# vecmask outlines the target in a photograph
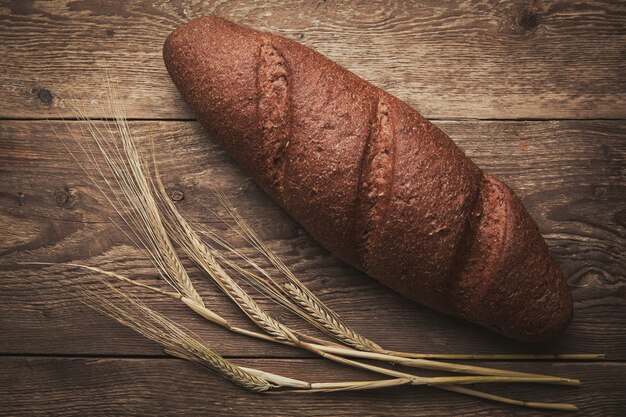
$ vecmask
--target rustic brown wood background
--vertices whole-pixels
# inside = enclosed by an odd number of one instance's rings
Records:
[[[33,267],[19,263],[78,261],[125,273],[159,286],[148,261],[109,220],[112,212],[57,138],[57,133],[80,158],[80,153],[69,132],[81,130],[68,109],[67,99],[79,100],[94,118],[111,116],[100,111],[105,95],[101,69],[107,68],[118,86],[135,134],[142,145],[154,140],[166,182],[184,212],[195,221],[216,225],[200,204],[211,204],[208,188],[210,181],[226,191],[243,213],[295,271],[354,327],[387,347],[422,352],[606,352],[605,362],[534,362],[502,364],[511,368],[583,378],[585,385],[579,388],[492,387],[488,389],[527,399],[576,402],[584,415],[619,416],[626,411],[626,1],[267,1],[21,1],[0,1],[0,415],[322,415],[527,415],[535,413],[425,388],[406,388],[368,393],[270,397],[247,393],[199,367],[165,356],[159,346],[84,307],[72,292],[80,271],[62,267]],[[262,194],[199,128],[169,79],[161,58],[161,45],[171,30],[193,17],[214,14],[260,29],[269,30],[309,45],[377,85],[399,96],[438,124],[480,165],[507,181],[525,201],[567,277],[576,301],[576,315],[569,331],[558,341],[541,347],[514,342],[461,321],[439,315],[407,301],[333,258]],[[196,331],[220,352],[238,362],[297,376],[346,378],[363,374],[328,364],[297,351],[243,339],[205,324],[177,305],[148,294],[149,303]],[[191,267],[193,279],[217,310],[243,323],[245,319]]]

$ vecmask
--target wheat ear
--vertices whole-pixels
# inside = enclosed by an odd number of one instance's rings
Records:
[[[302,309],[312,317],[318,328],[343,343],[360,350],[377,351],[382,349],[379,345],[355,331],[340,319],[337,313],[325,306],[291,271],[285,264],[266,244],[239,214],[228,198],[221,190],[214,188],[212,190],[220,203],[237,225],[243,237],[254,247],[267,258],[276,269],[289,280],[289,287],[279,285],[269,277],[271,283],[278,286],[277,290],[289,296]],[[301,297],[294,297],[293,287],[297,289]],[[301,312],[293,311],[301,316]],[[302,302],[306,300],[311,303]],[[316,307],[311,309],[311,305]]]
[[[96,292],[83,287],[79,291],[82,301],[90,307],[110,317],[165,347],[168,353],[191,361],[206,367],[220,374],[248,390],[260,392],[265,391],[271,388],[271,384],[262,378],[237,366],[216,353],[189,331],[179,326],[164,316],[149,308],[137,299],[122,292],[104,280],[100,280],[116,298],[123,301],[115,303]]]
[[[288,341],[295,344],[298,337],[288,328],[270,316],[238,285],[219,264],[208,248],[178,211],[169,198],[156,169],[155,192],[159,198],[161,210],[168,234],[177,244],[220,288],[226,294],[230,297],[251,320],[269,334],[279,340]]]
[[[136,237],[149,253],[153,262],[158,265],[164,279],[181,294],[203,305],[203,301],[195,289],[186,271],[177,256],[159,215],[157,205],[150,191],[150,185],[143,170],[144,164],[135,146],[128,124],[113,88],[108,84],[110,99],[109,103],[110,111],[114,117],[117,134],[100,128],[93,121],[84,115],[84,110],[74,107],[75,116],[84,123],[79,124],[81,129],[85,129],[92,138],[103,157],[118,186],[117,190],[107,179],[92,154],[81,148],[108,186],[109,192],[115,196],[111,197],[102,188],[98,187],[105,197],[127,225],[131,227]],[[122,204],[127,210],[126,216],[119,211],[111,198],[116,198],[117,204]],[[119,199],[118,191],[123,194],[124,200]],[[116,137],[121,141],[118,145]]]

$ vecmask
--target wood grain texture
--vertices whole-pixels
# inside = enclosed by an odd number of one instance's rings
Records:
[[[481,401],[427,387],[406,387],[367,393],[299,394],[266,395],[248,393],[204,369],[186,362],[169,359],[25,358],[5,357],[0,359],[0,400],[7,415],[59,415],[76,416],[145,415],[146,410],[158,410],[158,415],[283,416],[303,415],[310,416],[387,416],[391,415],[450,416],[495,416],[564,415],[558,412],[542,412]],[[626,399],[622,394],[626,388],[625,363],[583,364],[528,363],[522,367],[525,371],[554,373],[565,376],[572,375],[583,378],[586,383],[580,387],[554,387],[550,389],[520,385],[504,387],[484,386],[488,391],[529,399],[576,402],[585,416],[620,416],[626,406]],[[331,380],[370,378],[371,374],[351,370],[317,360],[246,360],[236,359],[237,363],[313,380]]]
[[[404,100],[430,118],[626,118],[626,3],[610,0],[582,2],[560,1],[432,1],[420,2],[381,0],[363,2],[309,1],[154,1],[113,2],[101,0],[51,1],[46,2],[15,0],[0,4],[0,118],[40,118],[42,105],[51,116],[70,114],[64,100],[77,97],[96,116],[95,104],[103,99],[101,68],[109,67],[113,79],[121,85],[133,87],[125,90],[123,99],[130,118],[192,118],[168,77],[161,58],[161,47],[166,36],[176,27],[194,17],[215,14],[258,29],[271,31],[311,46],[366,79]]]
[[[626,2],[605,0],[583,2],[562,0],[355,1],[139,0],[130,2],[103,0],[0,1],[0,415],[312,415],[429,415],[550,415],[471,399],[428,388],[405,388],[366,393],[272,397],[250,394],[200,367],[164,356],[160,347],[84,306],[76,297],[76,283],[96,284],[76,268],[23,265],[29,261],[78,261],[120,272],[165,289],[145,255],[112,223],[115,214],[56,137],[55,130],[81,163],[85,161],[63,121],[44,122],[41,118],[71,117],[69,99],[85,107],[92,117],[109,117],[111,112],[100,110],[106,97],[102,74],[105,67],[122,90],[122,100],[132,124],[141,149],[149,151],[153,140],[167,189],[184,214],[198,224],[219,230],[256,261],[267,265],[202,206],[216,207],[208,189],[211,183],[225,191],[243,214],[302,280],[358,330],[388,348],[425,352],[472,353],[558,352],[605,352],[610,361],[590,363],[503,363],[500,367],[581,378],[586,384],[579,388],[522,386],[488,387],[491,391],[526,399],[577,402],[585,416],[619,416],[626,408],[626,140]],[[562,339],[549,345],[532,345],[511,341],[465,322],[435,313],[408,301],[333,258],[267,198],[202,131],[169,79],[160,56],[163,39],[178,25],[205,14],[215,14],[258,29],[272,31],[312,47],[402,99],[436,122],[481,166],[510,184],[524,201],[565,273],[575,297],[575,321]],[[299,351],[237,337],[202,321],[182,306],[148,293],[138,293],[148,304],[195,331],[215,349],[242,364],[312,379],[364,378],[372,375],[325,363]],[[213,308],[241,325],[254,326],[185,259],[197,287]],[[302,322],[262,300],[262,304],[298,330],[309,329]],[[69,125],[84,145],[80,122],[70,121]]]
[[[429,311],[402,298],[330,256],[251,183],[246,175],[203,133],[196,122],[131,122],[131,128],[141,148],[149,149],[154,140],[160,169],[165,175],[165,183],[183,211],[192,221],[218,228],[228,236],[233,236],[202,206],[216,207],[208,189],[211,182],[227,192],[244,215],[296,273],[357,329],[388,347],[417,351],[456,352],[503,352],[514,351],[607,352],[611,359],[624,359],[626,348],[626,262],[625,245],[626,161],[625,125],[611,121],[503,122],[460,121],[439,123],[479,164],[508,182],[519,193],[538,224],[572,286],[576,302],[576,319],[564,337],[553,345],[533,346],[512,342],[464,322]],[[13,225],[1,236],[0,321],[0,351],[7,353],[41,353],[78,354],[161,354],[160,348],[77,303],[70,290],[81,272],[65,268],[28,267],[17,262],[37,261],[56,262],[81,261],[125,273],[158,285],[145,254],[126,245],[130,242],[108,219],[114,214],[55,135],[56,131],[79,161],[86,162],[70,131],[84,144],[79,122],[60,122],[2,121],[0,148],[0,214],[4,223]],[[196,330],[225,354],[243,356],[298,356],[298,351],[245,340],[203,323],[172,302],[150,297],[155,306]],[[235,318],[244,318],[192,267],[192,277],[217,310]],[[259,262],[263,260],[246,246],[240,246]],[[390,335],[389,328],[403,329]],[[288,322],[296,324],[297,320],[284,316]]]

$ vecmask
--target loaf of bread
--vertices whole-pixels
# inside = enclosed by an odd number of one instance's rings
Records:
[[[405,103],[360,78],[311,49],[287,38],[246,28],[216,17],[204,17],[190,22],[173,31],[164,44],[164,60],[170,76],[209,134],[252,176],[256,183],[334,255],[403,295],[440,312],[458,316],[515,339],[541,342],[558,336],[568,325],[572,314],[572,296],[536,225],[508,185],[482,171],[440,130]]]

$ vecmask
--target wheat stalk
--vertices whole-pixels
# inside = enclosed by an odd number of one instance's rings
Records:
[[[73,263],[64,263],[63,265],[82,268],[100,274],[149,290],[176,300],[180,300],[195,312],[210,321],[236,333],[263,340],[276,342],[281,339],[270,337],[235,326],[223,317],[204,306],[197,304],[192,300],[173,292],[164,291],[158,288],[141,283],[119,274],[96,267]],[[434,361],[392,357],[384,354],[357,351],[350,349],[325,345],[312,344],[315,348],[327,353],[343,356],[359,357],[365,359],[374,359],[392,362],[409,366],[418,366],[426,369],[450,371],[449,364]],[[536,378],[545,376],[527,373],[500,370],[496,369],[477,367],[469,365],[458,365],[453,371],[481,375],[496,376],[527,377]],[[561,384],[578,385],[578,381],[564,378],[560,378],[552,381],[545,380],[541,382],[552,382],[556,381]],[[32,262],[28,264],[49,265],[55,264],[40,262]],[[294,345],[290,341],[285,344]]]
[[[149,308],[138,299],[127,294],[100,278],[100,283],[105,285],[117,299],[124,301],[116,303],[94,291],[81,286],[78,292],[83,303],[162,345],[166,353],[193,362],[210,369],[248,390],[256,392],[265,392],[273,389],[292,388],[286,392],[317,392],[348,391],[377,389],[408,384],[442,386],[445,390],[448,383],[467,384],[482,382],[500,382],[504,380],[514,382],[532,382],[522,378],[506,378],[492,377],[488,379],[481,377],[438,377],[422,378],[410,377],[379,380],[331,382],[317,382],[311,383],[252,368],[241,367],[225,359],[209,347],[190,331],[176,324],[161,314]],[[530,403],[501,397],[511,404],[565,410],[573,410],[572,405],[553,403]],[[128,282],[134,282],[122,275],[105,271],[105,275]],[[452,390],[464,393],[471,393],[475,390],[452,386]],[[86,267],[91,271],[101,273],[99,268]],[[490,394],[485,394],[485,398],[497,397]],[[147,288],[154,287],[141,285]]]
[[[119,298],[125,301],[128,305],[124,307],[112,302],[98,293],[82,287],[79,292],[84,303],[162,345],[166,353],[194,362],[213,370],[249,390],[261,392],[276,388],[289,388],[298,389],[283,392],[315,392],[348,391],[374,389],[403,385],[428,385],[442,389],[499,402],[535,408],[552,409],[567,411],[577,410],[574,405],[560,403],[527,402],[499,396],[452,384],[469,384],[485,382],[537,382],[535,378],[494,377],[417,377],[399,372],[373,366],[365,369],[382,370],[386,374],[396,378],[380,380],[333,382],[329,383],[323,382],[310,383],[251,368],[240,367],[229,362],[213,351],[189,331],[177,325],[162,315],[150,309],[137,299],[126,294],[102,279],[97,278],[104,284]],[[95,267],[71,263],[65,265],[78,267],[166,295],[175,299],[186,299],[176,293],[168,292],[133,280],[122,275]],[[29,262],[25,264],[56,265],[51,263],[37,262]],[[227,321],[221,317],[216,323],[220,324]],[[268,389],[263,382],[271,383]],[[261,382],[251,377],[261,378]]]
[[[572,379],[478,367],[469,365],[460,365],[444,363],[434,361],[392,357],[388,355],[369,352],[364,352],[348,348],[314,344],[309,344],[308,348],[322,356],[338,362],[399,378],[409,378],[414,385],[422,385],[426,380],[430,384],[435,384],[437,380],[427,379],[410,374],[387,370],[387,369],[348,360],[337,356],[347,356],[385,361],[428,369],[470,373],[477,375],[484,375],[481,382],[534,382],[549,383],[564,385],[579,385],[580,381]],[[65,263],[64,265],[82,268],[94,272],[128,283],[144,288],[183,302],[196,313],[210,321],[236,333],[268,341],[277,342],[300,347],[302,342],[284,341],[280,339],[237,327],[215,312],[177,293],[169,292],[135,281],[122,275],[95,267],[72,263]],[[54,264],[39,262],[31,262],[28,264],[50,265]],[[476,384],[477,380],[468,379],[460,379],[461,383],[466,380]],[[494,380],[490,377],[499,377]]]
[[[105,284],[113,294],[127,302],[130,306],[125,309],[107,299],[96,292],[82,287],[79,291],[83,302],[91,307],[103,312],[125,325],[134,329],[143,335],[163,345],[167,351],[185,359],[204,364],[209,363],[210,367],[219,369],[228,375],[230,379],[240,380],[245,377],[240,375],[237,369],[233,369],[222,362],[223,358],[205,346],[205,350],[199,347],[197,338],[191,337],[177,325],[162,315],[150,309],[137,299],[128,295],[102,279],[101,283]],[[421,377],[372,365],[360,364],[359,367],[379,373],[409,381],[413,385],[467,384],[501,382],[538,382],[537,378],[523,376],[519,377],[503,376],[463,376],[441,377]],[[125,282],[138,284],[127,277],[95,267],[91,267],[78,264],[66,264],[87,269]],[[553,377],[542,378],[540,382],[553,383],[563,382],[565,378]],[[347,364],[354,364],[350,359],[338,358],[339,362]],[[144,284],[139,284],[143,288],[153,289],[155,288]],[[324,353],[323,357],[330,357],[329,353]]]

